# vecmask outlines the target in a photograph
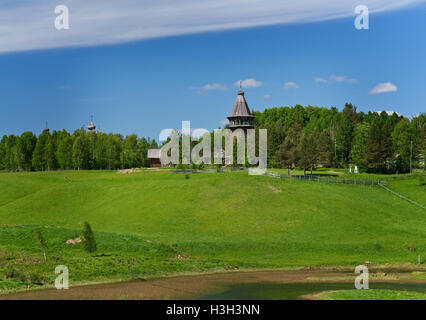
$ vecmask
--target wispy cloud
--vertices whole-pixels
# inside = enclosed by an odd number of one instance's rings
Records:
[[[287,0],[219,0],[211,1],[189,0],[137,0],[76,0],[60,3],[56,0],[27,0],[25,1],[3,1],[0,5],[0,52],[10,52],[50,48],[112,44],[152,38],[203,32],[280,24],[315,22],[354,16],[354,7],[359,4],[359,0],[330,0],[326,1],[308,0],[293,1]],[[363,4],[369,7],[370,13],[392,10],[423,2],[423,0],[364,0]],[[54,9],[59,4],[69,5],[70,23],[70,30],[55,30],[54,25],[55,16]]]
[[[289,82],[284,83],[284,88],[287,89],[292,88],[296,89],[300,87],[297,85],[298,84],[292,81],[291,81]]]
[[[329,82],[325,79],[320,77],[316,77],[315,79],[314,77],[314,81],[318,83],[325,83]]]
[[[381,93],[394,92],[398,90],[397,86],[391,83],[392,82],[387,82],[385,83],[380,83],[374,87],[374,88],[369,91],[369,94],[377,94]]]
[[[270,99],[271,97],[271,95],[270,94],[266,94],[265,96],[264,94],[264,99]]]
[[[359,83],[357,82],[359,81],[353,78],[350,78],[346,76],[338,75],[330,75],[327,79],[322,77],[318,77],[314,78],[314,81],[317,83],[339,82],[343,82],[353,84]]]
[[[329,80],[339,82],[344,82],[352,84],[354,84],[358,83],[358,80],[351,78],[346,77],[348,76],[341,76],[331,75],[329,78]]]
[[[207,84],[200,87],[191,87],[192,90],[196,90],[198,94],[199,93],[201,94],[211,91],[220,90],[224,90],[228,89],[223,85],[218,83],[214,83],[212,84]]]
[[[238,87],[240,86],[240,82],[242,86],[242,87],[249,88],[254,88],[262,86],[262,82],[257,80],[253,78],[249,78],[251,79],[241,80],[239,80],[234,83],[235,86]]]

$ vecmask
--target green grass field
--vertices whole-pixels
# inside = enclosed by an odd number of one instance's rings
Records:
[[[141,172],[126,175],[108,171],[24,173],[0,173],[0,284],[0,292],[4,292],[53,283],[55,266],[63,264],[69,267],[71,281],[78,282],[108,281],[150,277],[185,272],[197,272],[243,268],[279,268],[309,266],[355,266],[369,260],[374,263],[416,263],[418,251],[426,249],[426,212],[376,186],[328,184],[305,181],[285,181],[264,176],[250,176],[245,173],[191,174],[187,180],[183,174],[171,174],[167,172]],[[99,249],[94,256],[84,252],[81,244],[68,245],[66,241],[80,236],[84,221],[88,221],[94,230]],[[418,202],[425,201],[425,189],[416,184],[417,180],[392,182],[391,188]],[[49,246],[45,263],[35,232],[41,230]]]
[[[426,294],[417,292],[403,291],[393,290],[373,289],[368,290],[345,290],[329,292],[322,293],[316,296],[322,300],[426,300]]]

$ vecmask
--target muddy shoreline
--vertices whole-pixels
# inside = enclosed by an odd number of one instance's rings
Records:
[[[121,282],[76,286],[72,286],[67,290],[46,289],[15,293],[0,296],[0,300],[133,300],[184,299],[231,299],[236,298],[240,295],[247,299],[263,298],[268,299],[274,298],[283,299],[288,298],[292,299],[313,297],[313,294],[329,286],[347,288],[351,288],[356,275],[352,271],[308,270],[287,270],[283,271],[253,271],[170,277],[143,281]],[[416,279],[410,276],[412,272],[406,272],[392,273],[392,277],[380,279],[372,279],[371,283],[379,282],[383,285],[402,287],[407,286],[419,291],[417,287],[426,289],[426,279]],[[285,290],[294,291],[286,295]]]

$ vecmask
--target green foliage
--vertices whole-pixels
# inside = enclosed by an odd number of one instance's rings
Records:
[[[17,146],[18,164],[21,169],[26,171],[30,171],[32,168],[32,158],[36,143],[37,139],[35,135],[31,132],[24,132],[18,141]]]
[[[59,167],[62,169],[70,169],[73,167],[72,156],[73,145],[73,141],[70,135],[67,131],[64,130],[63,129],[59,135],[56,153],[56,157],[58,162]]]
[[[83,233],[82,233],[84,249],[88,252],[90,253],[94,253],[96,250],[97,244],[96,246],[96,241],[94,235],[94,234],[90,225],[88,222],[84,222],[84,226]]]
[[[43,131],[43,133],[38,137],[36,145],[33,153],[32,162],[33,168],[38,171],[43,171],[48,169],[48,158],[50,154],[49,153],[48,147],[49,139],[50,134],[49,131]]]
[[[412,167],[425,169],[426,114],[421,114],[410,119],[394,114],[370,112],[357,112],[356,107],[348,103],[340,113],[335,107],[329,108],[297,105],[293,107],[270,108],[260,112],[253,111],[256,129],[263,128],[268,129],[268,166],[273,167],[285,167],[289,170],[299,161],[311,163],[313,159],[298,159],[295,150],[305,149],[306,145],[299,146],[302,131],[309,135],[315,133],[316,157],[315,164],[327,167],[336,166],[343,168],[353,163],[371,172],[393,173],[397,172],[402,173],[408,172],[410,166],[411,148],[412,141]],[[150,166],[146,151],[150,148],[159,148],[155,140],[140,138],[133,134],[125,137],[119,134],[95,132],[88,132],[81,128],[70,135],[66,130],[50,132],[46,129],[37,137],[30,132],[25,132],[20,136],[11,135],[2,137],[0,141],[0,170],[13,171],[38,171],[62,169],[112,169]],[[190,144],[193,150],[198,141],[192,140]],[[236,158],[236,147],[234,143],[233,157]],[[232,166],[239,166],[235,158]],[[246,158],[245,166],[249,166]]]
[[[422,186],[426,185],[425,179],[423,174],[420,174],[419,177],[419,185]]]
[[[298,147],[298,165],[304,169],[304,172],[310,168],[312,174],[313,167],[317,164],[318,160],[318,151],[317,136],[318,136],[316,132],[308,134],[305,130],[302,135]]]
[[[350,290],[340,290],[328,292],[321,293],[316,296],[322,300],[426,300],[426,295],[425,293],[409,291],[404,291],[381,289],[377,289],[359,290],[354,289]]]
[[[362,123],[355,128],[354,138],[353,145],[351,151],[350,158],[352,159],[353,163],[360,167],[364,165],[363,159],[366,152],[366,148],[369,135],[369,131],[370,127],[368,123]]]

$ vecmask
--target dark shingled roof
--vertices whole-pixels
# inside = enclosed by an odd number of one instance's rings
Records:
[[[251,116],[251,113],[248,106],[244,96],[244,91],[240,89],[232,111],[230,117],[247,116]]]

